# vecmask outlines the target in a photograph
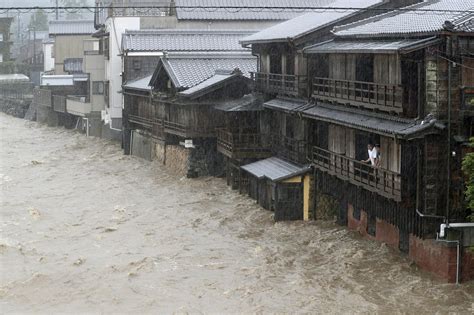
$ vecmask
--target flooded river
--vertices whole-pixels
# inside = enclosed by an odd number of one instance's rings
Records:
[[[367,241],[333,223],[274,223],[271,213],[260,208],[251,200],[229,189],[222,179],[208,178],[194,180],[179,178],[163,169],[160,165],[122,154],[119,146],[101,139],[91,138],[60,128],[51,128],[0,114],[0,186],[1,192],[0,261],[1,265],[0,308],[2,313],[61,313],[65,312],[148,313],[390,313],[445,314],[449,312],[467,314],[474,312],[474,283],[459,287],[441,282],[420,271],[405,258],[378,243]]]

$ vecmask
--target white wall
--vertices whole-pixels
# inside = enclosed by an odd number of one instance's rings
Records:
[[[45,43],[43,44],[44,64],[44,72],[50,71],[54,70],[55,63],[55,59],[50,56],[52,56],[52,52],[54,48],[54,44],[52,43]]]
[[[110,35],[109,43],[110,59],[105,61],[105,74],[106,78],[109,82],[109,107],[106,111],[107,116],[112,119],[121,118],[122,116],[123,95],[119,91],[121,90],[122,80],[121,76],[122,68],[121,48],[122,34],[127,30],[136,30],[140,29],[140,17],[114,17],[112,18],[108,18],[106,22],[106,28]]]

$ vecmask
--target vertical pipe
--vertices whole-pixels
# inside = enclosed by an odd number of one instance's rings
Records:
[[[56,0],[55,9],[55,20],[59,20],[59,11],[58,0]]]
[[[446,223],[449,223],[449,218],[450,196],[450,179],[451,173],[450,169],[451,165],[450,166],[451,148],[451,61],[448,61],[448,111],[447,115],[448,123],[448,136],[447,134],[448,139],[447,143],[448,147],[447,154],[447,179],[446,186],[447,184],[446,191],[447,194],[446,199]]]

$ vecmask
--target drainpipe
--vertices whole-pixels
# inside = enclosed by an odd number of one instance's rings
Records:
[[[451,158],[451,61],[448,61],[448,116],[448,136],[447,134],[448,139],[447,162],[447,180],[446,184],[447,186],[446,193],[447,193],[446,200],[446,223],[449,223],[449,218],[450,196],[450,179],[451,173],[450,169],[451,165],[450,166]],[[450,56],[452,56],[451,52],[452,48],[451,46],[452,44],[450,39],[448,36],[448,48],[450,51]]]
[[[83,120],[85,120],[86,126],[85,124],[86,130],[86,136],[89,137],[89,123],[88,118],[85,118],[84,116]]]

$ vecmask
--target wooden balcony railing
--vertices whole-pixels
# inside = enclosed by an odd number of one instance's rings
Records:
[[[308,162],[307,155],[307,143],[303,140],[299,140],[281,135],[273,134],[269,136],[271,143],[271,150],[273,154],[294,162],[303,164]]]
[[[67,112],[66,107],[66,96],[58,95],[53,95],[53,110],[57,112],[65,113]]]
[[[312,82],[313,88],[312,94],[315,98],[324,100],[335,101],[342,103],[348,103],[351,105],[399,113],[403,111],[403,87],[391,84],[381,84],[369,82],[330,79],[328,78],[314,77]]]
[[[265,142],[262,135],[251,130],[247,131],[230,131],[226,129],[218,129],[216,130],[217,136],[217,150],[228,157],[236,159],[249,158],[264,158],[270,156],[270,143]]]
[[[142,128],[151,132],[152,136],[153,137],[157,139],[164,139],[164,124],[162,119],[157,119],[159,118],[152,119],[130,114],[129,113],[128,118],[129,123],[138,125]]]
[[[204,126],[200,127],[198,126],[179,123],[167,120],[164,120],[164,132],[167,133],[172,134],[183,137],[210,137],[215,136],[216,128],[213,126]]]
[[[52,94],[51,90],[36,88],[33,91],[33,101],[38,105],[49,107],[53,106],[52,105]]]
[[[300,75],[290,75],[267,73],[255,72],[251,73],[252,79],[255,83],[255,89],[260,92],[273,93],[294,96],[306,96],[307,86],[307,77]]]
[[[349,181],[354,184],[361,186],[368,190],[372,191],[385,197],[399,201],[401,200],[401,175],[398,173],[369,165],[351,158],[317,147],[312,147],[312,164],[317,168],[341,179]]]

